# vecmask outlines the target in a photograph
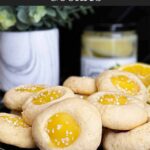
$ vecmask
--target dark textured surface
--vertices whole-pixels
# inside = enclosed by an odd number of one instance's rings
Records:
[[[0,144],[0,150],[28,150],[26,149],[24,149],[12,146],[4,144]],[[27,149],[29,150],[40,150],[36,148],[36,149]],[[98,150],[102,150],[100,147]]]
[[[0,144],[0,150],[28,150],[26,149],[20,148],[17,147],[4,144]],[[29,150],[40,150],[38,149],[28,149]]]

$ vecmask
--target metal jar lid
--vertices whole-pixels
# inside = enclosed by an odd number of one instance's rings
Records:
[[[86,27],[85,31],[103,31],[107,32],[105,31],[110,32],[114,32],[127,31],[131,31],[136,30],[136,24],[134,23],[102,23],[94,25],[93,25]]]

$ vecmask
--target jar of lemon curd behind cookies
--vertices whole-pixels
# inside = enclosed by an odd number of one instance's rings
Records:
[[[101,72],[117,65],[121,65],[133,63],[137,61],[137,43],[138,37],[135,30],[135,24],[131,23],[129,24],[101,24],[93,26],[87,27],[82,36],[82,41],[81,62],[81,75],[86,76],[92,76],[90,77],[96,76]]]

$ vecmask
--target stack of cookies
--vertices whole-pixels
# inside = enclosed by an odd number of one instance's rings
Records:
[[[145,64],[137,63],[105,71],[95,78],[71,76],[65,80],[62,86],[56,86],[50,87],[46,85],[23,85],[9,90],[5,95],[3,99],[3,102],[6,107],[11,110],[11,113],[0,113],[0,142],[16,146],[22,148],[32,148],[37,147],[41,150],[97,150],[100,145],[107,150],[150,150],[150,118],[150,94],[150,66]]]
[[[7,92],[4,97],[3,102],[7,108],[11,110],[11,114],[5,113],[0,113],[0,142],[13,145],[22,148],[32,148],[37,147],[43,150],[74,150],[72,149],[81,150],[96,150],[101,142],[102,129],[101,116],[98,110],[91,104],[75,95],[73,91],[69,88],[62,86],[57,86],[51,87],[44,85],[24,85],[12,89]]]

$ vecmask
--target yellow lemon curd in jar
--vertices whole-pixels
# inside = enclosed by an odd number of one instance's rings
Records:
[[[16,127],[21,127],[25,128],[29,127],[24,121],[21,117],[17,116],[13,116],[5,115],[4,116],[0,116],[0,121],[1,119],[5,121],[6,121],[11,124],[15,126]]]
[[[76,140],[79,136],[81,129],[80,131],[80,127],[76,120],[69,114],[65,112],[60,112],[62,113],[57,113],[51,117],[48,121],[48,123],[46,127],[46,130],[49,136],[52,143],[55,147],[62,148],[66,147],[70,145],[76,141]]]
[[[111,78],[111,80],[112,84],[118,88],[119,89],[130,95],[135,95],[139,92],[140,88],[138,84],[134,81],[126,76],[122,75],[118,75],[120,76],[115,76]]]
[[[20,87],[16,88],[16,91],[21,92],[28,92],[35,93],[40,91],[46,88],[42,87],[44,86],[40,86],[36,85],[38,86],[34,85],[36,86],[26,87]]]
[[[126,96],[116,94],[112,95],[114,94],[108,94],[101,96],[99,99],[99,103],[103,105],[125,105],[127,102],[128,101]]]
[[[52,90],[50,91],[44,91],[40,93],[40,94],[33,98],[32,103],[36,105],[40,105],[48,103],[59,98],[63,96],[62,92],[59,90]]]

